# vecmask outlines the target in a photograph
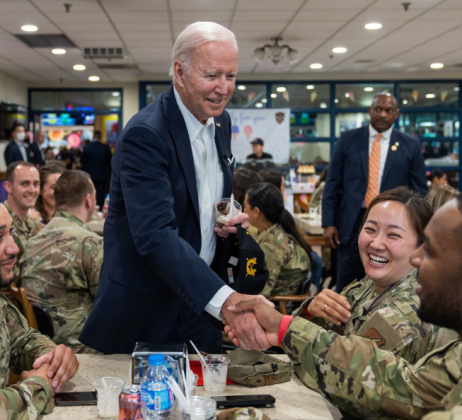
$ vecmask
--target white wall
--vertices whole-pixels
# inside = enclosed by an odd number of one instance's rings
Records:
[[[4,73],[0,72],[0,101],[8,101],[18,105],[28,106],[28,99],[27,82],[22,81]]]

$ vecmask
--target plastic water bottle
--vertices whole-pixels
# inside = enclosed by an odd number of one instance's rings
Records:
[[[107,194],[105,199],[104,202],[102,211],[104,219],[105,218],[106,218],[108,213],[109,205],[109,200],[110,196],[111,195]]]
[[[141,397],[142,413],[145,420],[153,420],[170,419],[172,410],[173,402],[172,392],[168,385],[167,380],[169,376],[167,369],[164,365],[165,361],[164,355],[156,354],[149,357],[149,366],[142,379],[141,386]]]

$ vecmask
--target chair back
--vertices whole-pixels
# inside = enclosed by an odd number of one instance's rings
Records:
[[[38,330],[43,334],[47,336],[52,340],[54,336],[54,329],[51,316],[47,309],[39,305],[33,304],[32,306],[36,319],[38,326]]]
[[[21,313],[26,319],[30,327],[38,330],[38,326],[36,318],[32,306],[28,300],[25,290],[21,287],[19,288],[12,284],[7,288],[9,289],[2,292],[13,304]]]

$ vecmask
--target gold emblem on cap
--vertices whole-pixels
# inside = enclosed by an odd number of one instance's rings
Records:
[[[249,259],[248,257],[246,267],[247,272],[246,277],[250,275],[254,277],[255,277],[256,271],[257,270],[253,267],[257,264],[257,260],[256,257]]]

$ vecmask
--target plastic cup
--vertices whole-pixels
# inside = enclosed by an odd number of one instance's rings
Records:
[[[211,355],[204,357],[206,364],[201,363],[202,367],[204,386],[204,391],[208,394],[216,395],[224,393],[226,386],[226,382],[228,367],[230,360],[223,356],[214,356]]]
[[[98,413],[100,417],[111,419],[112,418],[116,419],[119,415],[119,395],[126,382],[122,378],[116,377],[103,377],[105,378],[100,378],[94,381],[93,384],[97,392],[97,403]]]
[[[191,385],[191,391],[190,389],[191,396],[195,396],[196,389],[198,378],[200,377],[196,374],[193,375],[194,378],[193,383]]]
[[[179,404],[178,411],[179,415],[178,416],[179,420],[213,420],[217,418],[215,413],[217,405],[216,401],[208,397],[194,396],[190,398],[190,407],[183,407]]]
[[[221,228],[229,219],[230,205],[230,198],[222,198],[216,202],[214,207],[215,215],[215,224]],[[240,214],[242,210],[241,205],[234,199],[234,207],[232,213],[232,218]]]

